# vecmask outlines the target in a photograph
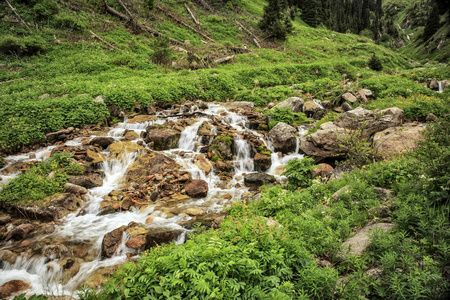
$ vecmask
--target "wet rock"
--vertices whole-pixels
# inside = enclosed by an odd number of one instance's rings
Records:
[[[138,184],[142,184],[146,182],[147,176],[157,174],[162,174],[165,172],[172,172],[177,171],[181,168],[174,160],[164,155],[157,152],[145,149],[137,156],[136,160],[128,169],[126,176],[126,182],[134,182]]]
[[[197,158],[198,159],[195,163],[195,164],[197,167],[205,172],[205,174],[209,174],[212,168],[212,165],[210,161],[206,159],[204,155],[198,155]]]
[[[323,109],[322,108],[320,105],[313,101],[306,101],[303,106],[303,112],[308,116],[312,116],[317,112]]]
[[[26,238],[29,234],[31,232],[36,228],[31,224],[22,224],[13,229],[6,235],[5,240],[7,241],[11,239],[16,240],[22,240]]]
[[[150,229],[146,227],[142,224],[141,223],[131,222],[132,223],[128,224],[128,229],[127,227],[126,231],[130,237],[131,236],[132,238],[147,234],[150,230]]]
[[[404,111],[396,107],[392,107],[384,110],[369,110],[359,107],[355,109],[344,113],[339,116],[339,117],[334,123],[336,126],[347,129],[355,130],[363,128],[363,137],[369,137],[375,133],[386,129],[390,127],[394,127],[402,125],[404,118]]]
[[[342,153],[342,149],[337,145],[337,141],[339,136],[343,136],[347,134],[347,131],[343,128],[337,126],[331,122],[327,122],[322,124],[317,131],[309,135],[300,138],[300,143],[299,147],[300,151],[310,157],[317,159],[317,160],[340,155]]]
[[[247,174],[244,178],[244,184],[248,187],[259,187],[265,184],[268,185],[275,183],[276,181],[275,177],[271,175],[265,173],[259,172],[260,173],[255,173]]]
[[[351,111],[353,109],[349,103],[345,102],[342,106],[342,110],[345,112]]]
[[[324,163],[320,163],[322,164],[319,164],[313,169],[312,176],[314,178],[319,176],[324,177],[325,177],[329,176],[334,169],[331,165]]]
[[[101,154],[94,151],[88,149],[87,151],[86,149],[86,156],[85,158],[87,162],[91,163],[94,167],[99,165],[100,164],[104,161],[105,161],[105,157]]]
[[[154,129],[149,131],[146,138],[146,142],[153,142],[155,146],[153,146],[155,150],[167,150],[177,148],[178,144],[181,134],[179,131],[172,129]]]
[[[146,240],[145,236],[141,235],[140,235],[138,236],[137,236],[128,240],[125,244],[128,247],[134,249],[139,249],[146,245]]]
[[[233,166],[229,163],[222,161],[216,161],[215,163],[215,167],[218,171],[223,172],[232,172],[233,170]]]
[[[126,229],[126,225],[116,229],[106,234],[105,235],[102,242],[101,251],[101,255],[102,257],[111,258],[114,254],[116,251],[122,240],[124,230]]]
[[[427,114],[426,121],[429,122],[433,122],[437,120],[438,118],[437,116],[431,113],[428,115]]]
[[[85,194],[88,192],[87,189],[81,186],[75,184],[69,183],[65,183],[64,186],[63,186],[66,192],[74,194]]]
[[[205,214],[205,213],[202,209],[198,208],[189,208],[186,210],[186,214],[190,215],[191,216],[201,216]]]
[[[345,92],[347,93],[344,93],[341,97],[343,101],[347,101],[351,103],[353,103],[357,102],[357,98],[351,93],[349,92]]]
[[[74,194],[70,193],[65,193],[54,198],[49,202],[49,206],[55,206],[64,208],[70,211],[74,211],[78,209],[81,205],[81,203],[80,199],[75,196]]]
[[[43,254],[46,257],[52,259],[60,259],[65,254],[69,251],[67,247],[62,244],[58,243],[56,244],[49,245],[44,247]]]
[[[89,143],[89,145],[96,145],[104,149],[105,149],[115,141],[114,138],[110,137],[94,137]]]
[[[112,206],[107,206],[98,213],[97,216],[102,216],[115,213],[116,211],[116,209]]]
[[[0,225],[6,224],[7,223],[11,221],[11,216],[8,214],[7,214],[0,212]]]
[[[159,245],[166,244],[176,240],[182,235],[184,231],[179,229],[165,228],[157,228],[146,234],[146,249],[147,249],[158,246]]]
[[[395,225],[388,223],[377,223],[375,224],[367,225],[352,237],[348,239],[343,243],[342,248],[343,249],[340,254],[341,257],[346,258],[347,256],[354,255],[360,256],[366,249],[370,243],[370,234],[372,230],[379,231],[388,231],[394,229]]]
[[[200,126],[197,133],[198,135],[207,136],[211,135],[212,129],[215,128],[206,121],[204,121]]]
[[[291,111],[295,113],[300,112],[303,110],[304,101],[302,98],[298,97],[291,97],[281,102],[274,107],[283,108],[289,107],[291,110]]]
[[[231,160],[233,157],[232,149],[233,139],[232,137],[224,135],[219,136],[215,137],[209,148],[210,153],[211,151],[212,159],[213,161],[224,160]]]
[[[139,151],[144,149],[144,147],[133,142],[129,141],[125,141],[121,142],[116,142],[110,145],[108,149],[111,153],[112,155],[116,156],[120,156],[125,154]]]
[[[271,156],[263,154],[257,153],[254,157],[254,163],[257,171],[261,171],[263,172],[270,168],[272,164]]]
[[[13,296],[18,294],[20,292],[30,289],[31,287],[29,284],[21,280],[12,280],[5,283],[1,286],[0,287],[0,299],[6,299]]]
[[[417,146],[417,142],[418,142],[424,138],[422,134],[426,127],[418,126],[403,126],[401,127],[396,127],[388,128],[382,131],[375,134],[373,140],[373,148],[386,159],[387,159],[401,155],[403,153],[414,150]]]
[[[0,253],[0,259],[3,261],[8,263],[12,265],[13,264],[15,263],[18,257],[18,254],[9,250],[6,250]]]
[[[151,115],[156,113],[156,109],[152,106],[148,106],[151,107],[152,107],[151,113],[148,114],[150,115],[138,115],[128,120],[127,123],[131,124],[140,123],[144,123],[157,120],[157,118],[155,115]]]
[[[68,182],[76,185],[81,186],[87,189],[92,189],[90,188],[98,187],[103,185],[103,179],[101,175],[97,173],[91,173],[87,175],[77,176],[69,176],[69,178]]]
[[[139,138],[139,134],[138,134],[134,131],[127,131],[124,136],[125,140],[129,141],[134,140]]]
[[[206,181],[196,179],[198,180],[192,180],[192,182],[185,185],[186,194],[189,196],[193,198],[202,198],[207,196],[208,190],[208,185]]]
[[[273,146],[276,152],[280,151],[284,153],[287,153],[295,150],[296,144],[296,136],[297,130],[293,127],[283,122],[280,122],[269,131],[269,136],[272,140]]]

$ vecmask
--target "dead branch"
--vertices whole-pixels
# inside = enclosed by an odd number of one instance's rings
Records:
[[[251,52],[251,50],[246,48],[239,47],[233,46],[227,46],[227,50],[231,51],[237,54],[242,54]]]
[[[31,31],[30,27],[28,25],[20,16],[16,11],[14,7],[10,4],[8,0],[5,0],[6,3],[16,16],[19,20],[22,23]]]
[[[259,43],[260,42],[258,37],[249,30],[244,26],[237,20],[234,21],[245,31],[252,37],[253,37],[253,40],[255,44],[258,48],[262,48],[261,47]]]
[[[188,6],[187,3],[184,3],[184,5],[187,11],[190,15],[194,22],[197,26],[200,26],[200,22],[195,18],[195,16]]]
[[[99,40],[109,47],[116,50],[121,51],[122,51],[122,50],[115,46],[111,44],[96,34],[92,31],[90,29],[89,33],[90,32],[92,36],[93,37]]]
[[[219,64],[225,63],[235,58],[235,55],[230,55],[232,56],[222,57],[224,58],[219,58],[214,60],[214,63]]]

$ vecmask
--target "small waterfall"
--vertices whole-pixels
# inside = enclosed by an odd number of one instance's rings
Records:
[[[445,88],[445,85],[443,81],[439,81],[438,83],[439,87],[438,91],[439,93],[443,93]]]
[[[321,100],[317,99],[313,99],[313,102],[316,104],[323,110],[325,109],[322,104]]]
[[[236,169],[236,173],[246,173],[254,171],[254,164],[253,157],[251,157],[251,148],[248,142],[240,137],[239,137],[234,140],[234,142],[236,153],[236,159],[234,163]]]
[[[206,121],[207,120],[202,118],[202,119],[190,126],[186,127],[184,131],[182,131],[178,147],[186,151],[194,151],[195,149],[195,141],[196,143],[198,137],[197,133],[199,128],[204,121]]]

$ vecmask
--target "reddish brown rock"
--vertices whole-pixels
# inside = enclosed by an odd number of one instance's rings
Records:
[[[95,137],[88,143],[91,145],[97,145],[103,148],[104,149],[106,148],[115,141],[115,139],[111,137]]]
[[[271,164],[272,164],[271,157],[271,156],[258,153],[254,156],[254,161],[256,169],[259,171],[265,171],[270,168]]]
[[[1,286],[0,287],[0,299],[6,299],[15,295],[22,291],[24,291],[30,288],[29,284],[21,280],[12,280],[5,283]]]
[[[177,148],[179,139],[180,139],[181,134],[179,131],[172,129],[153,129],[155,130],[150,130],[147,135],[147,143],[153,142],[154,144],[154,149],[157,150],[167,150],[175,148]]]
[[[192,182],[185,185],[186,194],[191,197],[194,198],[202,198],[207,196],[208,190],[208,185],[206,181],[202,180],[192,180]]]
[[[126,228],[126,226],[122,226],[106,234],[105,235],[102,242],[102,247],[101,256],[104,257],[111,258],[114,254],[120,244],[122,240],[123,233]]]
[[[132,238],[125,243],[126,246],[133,249],[139,249],[143,247],[146,243],[146,241],[145,236],[141,235],[139,236],[135,236],[137,237]]]
[[[317,165],[317,167],[313,169],[312,176],[314,178],[319,176],[323,176],[322,177],[330,175],[334,168],[328,164],[324,163],[320,163],[322,164]]]
[[[21,240],[26,238],[30,232],[34,230],[35,229],[33,225],[31,224],[23,224],[18,226],[8,233],[5,239],[7,241],[11,239],[16,240]]]

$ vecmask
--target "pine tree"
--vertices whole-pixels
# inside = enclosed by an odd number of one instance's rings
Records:
[[[284,40],[287,38],[287,34],[291,33],[293,28],[291,20],[287,12],[288,4],[287,0],[283,0],[279,1],[275,0],[269,0],[268,5],[264,8],[264,12],[263,19],[259,23],[259,27],[263,30],[270,34],[274,38],[280,40]]]
[[[423,40],[426,41],[430,39],[436,32],[439,28],[440,26],[439,19],[439,15],[437,5],[433,5],[432,11],[431,12],[427,19],[423,35]]]

